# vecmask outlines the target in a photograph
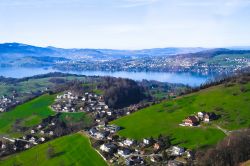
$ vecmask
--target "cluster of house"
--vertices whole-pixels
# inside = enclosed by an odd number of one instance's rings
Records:
[[[20,101],[16,100],[15,96],[14,96],[11,98],[3,96],[0,98],[0,112],[5,112],[11,107],[18,104],[19,102]]]
[[[48,141],[55,137],[54,134],[54,130],[56,126],[56,123],[52,122],[48,123],[50,124],[40,124],[35,127],[27,132],[25,135],[19,138],[15,138],[1,137],[0,140],[0,156],[3,156],[11,154],[28,149],[36,145],[47,142]]]
[[[166,146],[165,142],[161,140],[157,139],[149,138],[151,139],[146,139],[146,138],[141,141],[137,141],[132,139],[119,137],[115,133],[121,129],[119,126],[113,125],[101,125],[103,126],[98,125],[98,126],[92,128],[87,131],[90,136],[95,140],[93,141],[102,141],[96,148],[108,162],[115,164],[130,165],[158,164],[159,163],[179,163],[181,162],[174,160],[180,157],[187,159],[192,158],[191,151],[185,151],[184,148],[177,146]],[[165,159],[163,153],[167,153],[170,158]]]
[[[202,121],[207,123],[218,118],[218,116],[213,112],[198,112],[197,115],[193,115],[189,116],[185,119],[184,118],[183,123],[179,124],[182,126],[198,126]]]
[[[71,92],[66,92],[65,94],[61,95],[57,95],[56,101],[55,102],[52,106],[53,109],[57,112],[91,112],[101,110],[108,110],[108,106],[105,103],[102,96],[99,96],[99,95],[87,92],[82,96],[80,96],[76,95]]]

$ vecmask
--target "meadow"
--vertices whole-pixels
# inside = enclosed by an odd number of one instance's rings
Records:
[[[79,133],[71,135],[65,136],[46,143],[34,147],[28,150],[5,158],[0,161],[0,165],[3,166],[21,165],[30,166],[41,166],[45,165],[48,166],[65,165],[84,166],[82,165],[95,166],[107,166],[106,162],[103,159],[91,146],[89,139],[85,136]],[[55,152],[52,157],[48,157],[47,152],[49,146],[53,148]]]
[[[46,118],[51,115],[55,115],[56,114],[49,106],[54,102],[55,96],[56,95],[53,95],[45,94],[25,103],[20,105],[9,111],[0,114],[0,135],[6,135],[14,137],[18,137],[24,134],[25,133],[15,130],[14,126],[29,127],[31,127],[37,125],[42,122],[42,119]],[[62,113],[60,116],[61,119],[67,123],[68,122],[77,122],[83,120],[87,123],[85,124],[91,123],[91,119],[84,113]]]
[[[148,107],[130,115],[111,122],[125,128],[118,133],[118,134],[125,137],[133,138],[138,140],[149,137],[156,137],[160,134],[172,136],[172,143],[179,144],[184,147],[193,149],[201,147],[204,147],[215,144],[220,140],[226,136],[222,131],[217,129],[215,125],[217,125],[227,130],[234,130],[250,127],[250,116],[249,112],[250,104],[250,83],[246,84],[242,84],[234,83],[229,86],[221,85],[213,87],[175,99],[169,101],[165,101],[159,104]],[[202,125],[202,127],[182,127],[178,125],[189,115],[193,115],[200,111],[213,112],[221,116],[218,120],[214,121],[210,124],[206,125]]]
[[[38,124],[41,123],[42,119],[46,118],[51,115],[52,115],[56,114],[49,107],[54,101],[55,96],[46,94],[20,105],[9,111],[0,114],[0,134],[2,135],[6,135],[17,136],[21,134],[17,131],[14,130],[13,125],[15,124],[19,126],[28,127],[30,127]]]

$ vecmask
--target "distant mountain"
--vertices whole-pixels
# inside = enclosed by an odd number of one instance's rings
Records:
[[[197,57],[204,58],[212,58],[219,55],[225,54],[229,55],[238,54],[249,54],[250,52],[250,50],[232,50],[224,48],[217,48],[215,49],[211,49],[199,52],[194,53],[182,54],[177,56],[182,57],[190,57],[188,58],[192,57],[199,58]]]
[[[18,43],[5,43],[0,45],[0,58],[7,59],[11,58],[12,59],[29,56],[38,57],[46,56],[49,57],[63,57],[69,59],[85,59],[96,60],[123,59],[147,57],[160,56],[168,56],[180,54],[193,53],[201,51],[206,50],[205,48],[174,48],[176,47],[162,48],[149,49],[139,50],[125,50],[103,49],[67,49],[52,47],[40,47],[29,45]]]

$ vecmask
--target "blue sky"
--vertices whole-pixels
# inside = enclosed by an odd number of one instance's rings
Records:
[[[210,47],[239,46],[250,46],[250,0],[0,0],[0,42],[18,42],[42,46],[46,46],[50,45],[59,47],[72,48],[103,48],[126,49],[139,49],[144,48],[167,47],[173,46],[178,47],[197,47],[195,46]]]

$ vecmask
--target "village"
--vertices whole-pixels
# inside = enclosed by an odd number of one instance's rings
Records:
[[[14,95],[12,97],[2,96],[0,99],[0,113],[3,112],[4,112],[8,111],[8,109],[18,104],[19,104],[19,102]]]
[[[71,131],[66,131],[65,124],[58,120],[59,115],[64,112],[69,113],[84,112],[91,115],[95,121],[95,125],[99,125],[107,123],[107,122],[117,118],[123,116],[147,106],[148,105],[141,104],[133,105],[127,108],[115,110],[111,110],[103,101],[103,97],[93,93],[87,92],[82,96],[78,96],[73,94],[73,93],[69,91],[61,95],[57,95],[54,104],[50,107],[58,113],[54,116],[50,116],[42,121],[39,125],[35,126],[29,130],[24,132],[25,133],[22,137],[18,138],[11,138],[6,136],[0,137],[0,157],[16,153],[30,148],[37,145],[67,134],[70,134]],[[4,103],[12,103],[12,99],[4,98],[0,101],[4,101]],[[110,129],[110,132],[114,133],[116,130],[114,131]]]
[[[92,112],[100,110],[104,110],[107,111],[109,107],[105,104],[102,96],[99,96],[96,94],[91,93],[87,92],[82,96],[73,95],[73,93],[72,92],[68,92],[62,95],[57,95],[57,97],[54,104],[50,107],[52,107],[54,111],[59,112],[72,112],[70,113],[79,112]]]
[[[191,150],[183,149],[185,148],[175,145],[171,145],[171,141],[170,137],[166,136],[160,136],[157,138],[145,138],[140,141],[127,138],[122,138],[115,133],[122,129],[115,125],[106,124],[104,125],[99,125],[83,132],[88,135],[91,139],[93,145],[103,157],[106,161],[112,164],[127,165],[149,165],[153,164],[176,165],[182,165],[186,163],[193,158],[193,154]]]
[[[193,154],[191,150],[185,149],[177,145],[172,145],[170,137],[166,136],[160,136],[157,138],[145,138],[140,141],[121,137],[117,135],[117,132],[123,128],[109,123],[110,121],[129,114],[149,105],[150,104],[139,104],[121,109],[110,109],[105,103],[102,96],[89,92],[85,92],[83,96],[78,96],[69,91],[59,95],[57,95],[54,104],[50,107],[59,114],[63,112],[69,113],[84,112],[90,114],[94,119],[95,123],[91,128],[82,130],[90,139],[94,148],[99,152],[108,163],[116,164],[129,165],[161,164],[174,165],[183,165],[193,158]],[[4,156],[28,149],[39,144],[44,143],[50,140],[64,135],[64,129],[60,127],[62,125],[52,117],[43,120],[43,122],[33,128],[22,137],[16,139],[4,137],[0,139],[0,156]],[[213,113],[200,112],[196,115],[187,117],[180,126],[198,126],[201,121],[208,122],[217,118],[217,116]]]

